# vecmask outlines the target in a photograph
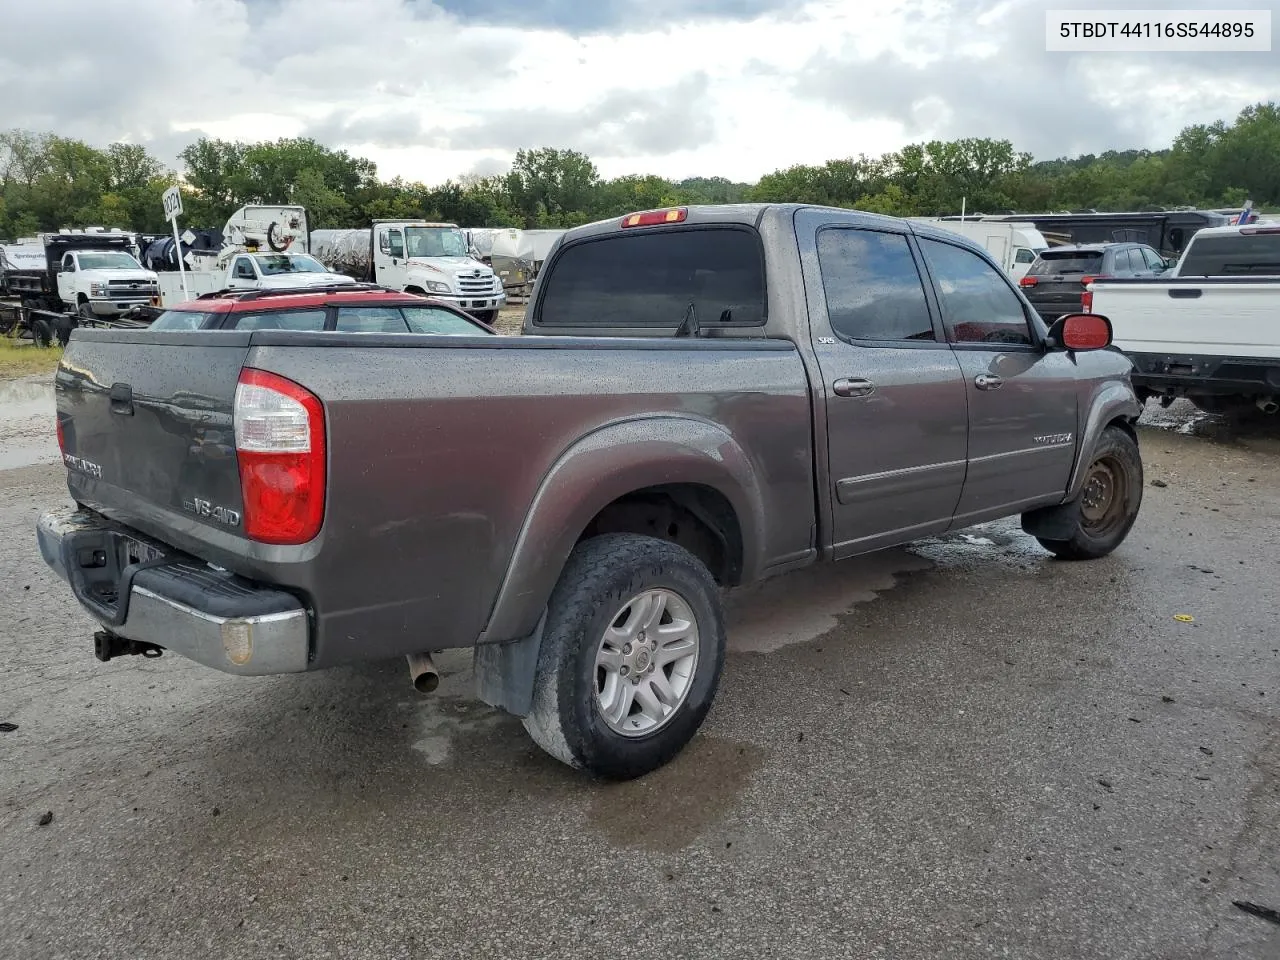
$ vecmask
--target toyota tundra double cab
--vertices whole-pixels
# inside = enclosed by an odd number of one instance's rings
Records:
[[[57,426],[73,505],[38,520],[39,547],[95,621],[98,657],[172,652],[233,675],[299,672],[404,656],[420,689],[433,685],[432,651],[473,646],[477,696],[520,717],[537,744],[561,761],[604,778],[634,778],[671,760],[695,734],[713,702],[725,655],[722,589],[1011,515],[1051,553],[1070,560],[1104,557],[1126,540],[1144,492],[1129,361],[1112,349],[1105,316],[1069,314],[1047,326],[984,250],[952,232],[871,214],[801,205],[724,205],[641,212],[568,231],[549,254],[519,337],[284,329],[75,330],[56,375]]]

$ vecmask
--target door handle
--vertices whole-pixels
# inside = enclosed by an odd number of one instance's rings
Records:
[[[875,389],[874,384],[868,380],[857,378],[845,378],[835,381],[832,387],[833,393],[840,397],[860,397],[870,395]]]
[[[977,388],[981,390],[991,390],[998,389],[1003,383],[1002,379],[996,376],[985,374],[981,374],[974,378],[974,383]]]

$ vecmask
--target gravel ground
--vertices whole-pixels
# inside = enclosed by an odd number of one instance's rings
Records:
[[[1056,563],[1008,521],[757,586],[731,598],[731,650],[721,691],[704,731],[676,762],[644,780],[620,785],[591,784],[535,750],[516,721],[471,701],[468,658],[448,654],[438,694],[417,696],[401,661],[292,677],[240,680],[173,658],[95,662],[89,621],[40,560],[31,529],[41,509],[66,498],[51,437],[29,424],[0,426],[0,532],[10,546],[0,561],[1,640],[8,652],[0,683],[0,764],[0,958],[325,958],[634,956],[932,958],[1266,958],[1280,957],[1280,926],[1232,906],[1235,899],[1280,909],[1280,634],[1275,623],[1280,563],[1280,430],[1270,425],[1235,434],[1181,406],[1151,413],[1141,439],[1150,485],[1139,524],[1122,550],[1095,564]]]

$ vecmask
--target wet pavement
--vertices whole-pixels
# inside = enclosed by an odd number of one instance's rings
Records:
[[[0,958],[314,957],[319,958],[638,956],[1273,959],[1280,955],[1280,926],[1233,906],[1233,900],[1280,908],[1280,590],[1280,432],[1272,422],[1233,428],[1180,406],[1148,413],[1141,438],[1148,479],[1142,515],[1128,542],[1110,559],[1078,565],[1054,561],[1010,521],[754,586],[729,598],[730,650],[720,694],[703,731],[676,762],[639,782],[592,784],[534,749],[517,721],[471,701],[468,657],[448,653],[438,694],[417,696],[402,661],[286,678],[229,678],[177,659],[94,661],[88,620],[39,559],[31,528],[41,508],[66,497],[59,468],[37,462],[0,471],[0,530],[7,543],[0,583],[6,661],[0,679],[0,773]],[[39,390],[17,400],[25,427],[0,415],[0,451],[51,440]]]

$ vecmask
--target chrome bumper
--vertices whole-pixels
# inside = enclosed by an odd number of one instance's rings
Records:
[[[124,638],[151,644],[223,672],[242,675],[265,675],[306,671],[310,653],[308,612],[294,596],[214,568],[89,511],[68,509],[44,514],[37,523],[37,535],[43,559],[67,582],[84,609],[110,632]]]

